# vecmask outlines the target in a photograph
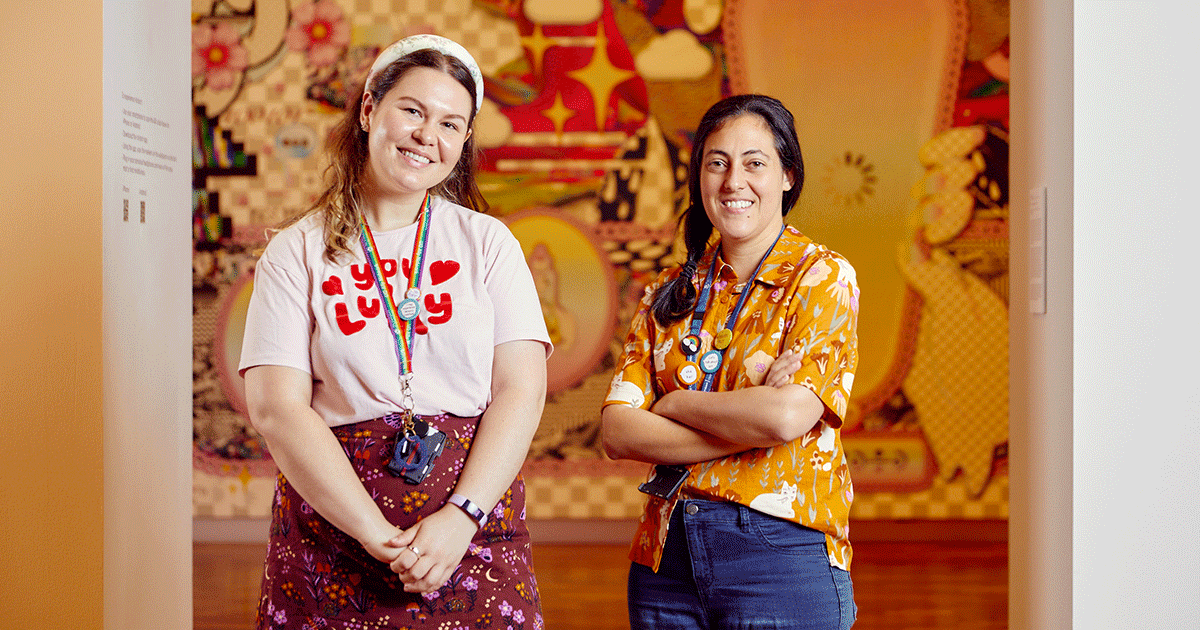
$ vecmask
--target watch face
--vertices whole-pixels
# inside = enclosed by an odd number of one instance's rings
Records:
[[[486,523],[487,519],[486,515],[481,508],[468,499],[459,495],[452,495],[448,501],[461,509],[469,516],[477,522],[480,528]]]

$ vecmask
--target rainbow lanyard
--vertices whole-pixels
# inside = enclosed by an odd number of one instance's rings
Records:
[[[770,255],[786,228],[782,226],[780,231],[772,245],[762,257],[743,289],[734,309],[730,312],[724,327],[714,337],[712,349],[704,353],[697,362],[696,357],[700,347],[700,334],[711,291],[718,269],[717,264],[718,252],[714,251],[711,265],[691,320],[689,334],[682,339],[680,345],[689,360],[680,367],[677,373],[678,380],[689,389],[695,389],[703,372],[703,382],[699,384],[700,391],[710,391],[716,374],[724,360],[724,351],[732,343],[732,332],[741,311],[766,260]]]
[[[418,223],[411,260],[412,264],[404,299],[397,305],[390,285],[386,281],[375,240],[365,218],[360,223],[360,241],[382,302],[386,305],[385,314],[394,339],[400,379],[404,390],[405,413],[411,414],[413,404],[409,382],[411,375],[411,354],[415,331],[415,322],[420,309],[420,279],[427,250],[431,211],[430,195],[426,193],[417,219]],[[397,262],[402,268],[402,261]]]

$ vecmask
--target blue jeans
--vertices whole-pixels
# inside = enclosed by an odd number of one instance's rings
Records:
[[[628,599],[631,629],[689,629],[718,630],[749,629],[779,629],[848,630],[853,624],[857,613],[849,572],[829,565],[823,533],[733,503],[682,499],[674,510],[659,572],[639,564],[632,563],[628,583]]]

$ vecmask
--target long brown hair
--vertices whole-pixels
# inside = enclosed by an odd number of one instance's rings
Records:
[[[324,213],[325,257],[331,263],[343,254],[351,253],[348,243],[357,238],[362,215],[361,187],[369,158],[368,135],[360,125],[363,95],[368,88],[375,102],[379,103],[406,72],[417,67],[432,68],[446,73],[463,85],[472,96],[469,128],[476,116],[474,94],[484,87],[476,85],[466,65],[456,58],[431,49],[422,49],[400,58],[375,74],[371,84],[358,91],[359,97],[348,100],[344,116],[329,134],[327,152],[330,162],[325,172],[328,187],[307,210],[284,221],[277,229],[282,229],[316,213]],[[461,157],[448,177],[431,189],[430,193],[479,212],[485,212],[490,208],[479,189],[476,180],[478,153],[474,139],[474,133],[465,140]]]

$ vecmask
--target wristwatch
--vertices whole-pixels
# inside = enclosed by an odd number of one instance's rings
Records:
[[[479,506],[469,499],[459,494],[452,494],[447,502],[460,508],[469,516],[476,521],[479,528],[483,527],[487,520],[487,515]]]

